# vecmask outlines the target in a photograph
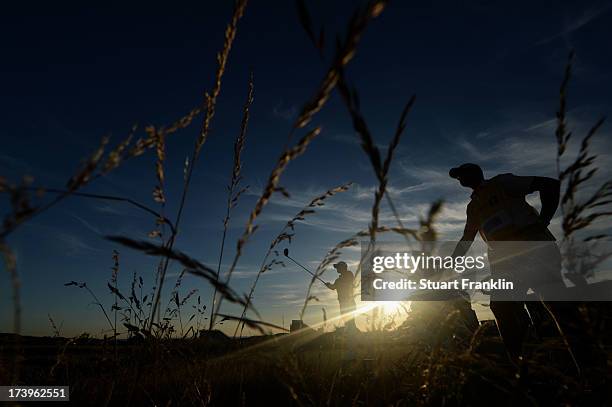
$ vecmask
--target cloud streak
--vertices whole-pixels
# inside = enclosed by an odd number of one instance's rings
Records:
[[[593,7],[585,10],[580,17],[566,23],[560,32],[544,38],[536,42],[534,46],[539,46],[547,44],[559,38],[567,38],[570,34],[580,29],[593,21],[610,10],[610,3]]]

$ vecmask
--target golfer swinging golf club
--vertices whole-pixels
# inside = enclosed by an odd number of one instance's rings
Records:
[[[356,307],[353,294],[354,292],[353,285],[354,277],[353,273],[349,270],[347,264],[343,261],[333,264],[333,266],[340,275],[333,284],[324,281],[318,276],[289,255],[289,251],[286,247],[283,252],[284,256],[289,259],[308,273],[326,285],[329,289],[337,291],[338,299],[340,307],[341,316],[344,316],[355,311]],[[352,331],[357,329],[355,324],[354,317],[350,316],[345,325],[346,328]]]
[[[347,264],[343,261],[333,264],[333,266],[339,274],[339,276],[334,283],[324,283],[328,288],[335,291],[336,289],[340,308],[340,312],[343,317],[348,315],[348,318],[345,323],[345,327],[347,330],[356,331],[357,329],[355,323],[354,316],[350,315],[355,311],[356,307],[354,296],[354,289],[353,285],[354,277],[353,273],[349,270]]]

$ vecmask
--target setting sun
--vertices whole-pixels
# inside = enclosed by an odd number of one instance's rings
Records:
[[[408,309],[407,304],[403,304],[403,302],[399,301],[384,301],[380,303],[382,304],[381,305],[385,315],[392,315],[405,310],[403,309]]]

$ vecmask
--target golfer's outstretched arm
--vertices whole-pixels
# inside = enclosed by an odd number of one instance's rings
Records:
[[[541,209],[539,218],[542,223],[547,226],[552,219],[558,207],[560,198],[560,182],[556,179],[545,177],[533,177],[533,179],[530,190],[534,192],[538,191],[540,195],[541,205]]]
[[[478,230],[470,220],[468,214],[468,219],[467,219],[463,234],[454,251],[452,255],[453,258],[465,255],[469,249],[474,240]]]

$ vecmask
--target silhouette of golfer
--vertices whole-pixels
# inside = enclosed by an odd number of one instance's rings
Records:
[[[461,241],[457,245],[452,256],[464,256],[478,232],[487,244],[492,278],[504,278],[513,282],[519,294],[524,295],[529,288],[545,299],[565,288],[561,274],[561,255],[552,233],[548,230],[548,226],[559,204],[560,184],[556,179],[533,176],[516,176],[512,174],[502,174],[485,180],[482,169],[477,164],[467,163],[450,170],[449,175],[459,181],[462,186],[473,189],[471,200],[467,206],[467,220]],[[505,345],[513,361],[518,361],[522,353],[522,344],[531,323],[530,314],[534,315],[539,303],[528,303],[529,315],[525,308],[525,303],[508,296],[509,293],[498,290],[491,293],[490,307],[496,319],[498,329]],[[525,196],[539,191],[541,203],[540,213],[526,202]],[[517,245],[529,250],[517,250]]]
[[[357,330],[354,319],[352,314],[356,308],[354,297],[354,286],[353,288],[354,277],[353,273],[348,269],[347,264],[343,261],[333,264],[333,266],[340,275],[333,284],[331,283],[324,283],[329,289],[337,291],[338,299],[340,308],[340,312],[343,317],[348,315],[348,318],[345,323],[345,328],[352,330]]]

